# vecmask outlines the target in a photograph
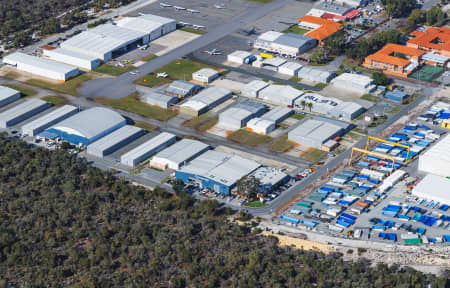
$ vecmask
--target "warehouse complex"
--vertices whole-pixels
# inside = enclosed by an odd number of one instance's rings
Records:
[[[116,25],[120,27],[142,32],[146,33],[150,42],[158,38],[171,32],[176,30],[176,21],[172,19],[150,14],[146,14],[136,17],[125,17],[117,21]]]
[[[126,120],[118,113],[108,109],[99,107],[96,107],[85,110],[70,117],[58,123],[46,130],[46,134],[52,134],[72,144],[86,146],[103,137],[126,124]]]
[[[259,93],[265,88],[269,86],[270,84],[264,81],[260,80],[254,80],[244,85],[241,89],[241,94],[248,97],[255,97],[255,98],[259,97]]]
[[[0,114],[0,128],[7,128],[23,121],[43,111],[51,106],[48,102],[37,99],[29,99],[1,113]]]
[[[87,70],[92,70],[100,66],[101,62],[99,58],[85,54],[80,53],[60,48],[54,49],[43,49],[43,55],[51,60],[67,64],[81,68]]]
[[[444,204],[450,205],[450,179],[432,174],[427,174],[421,181],[421,182],[416,185],[412,191],[413,195],[421,198],[430,200]]]
[[[342,136],[345,132],[347,130],[341,127],[341,126],[320,120],[311,119],[306,121],[294,129],[288,132],[288,139],[298,144],[319,149],[323,149],[323,145],[330,145],[326,142],[332,140],[336,137]]]
[[[276,123],[273,121],[265,119],[259,118],[261,117],[257,117],[252,119],[247,122],[246,130],[256,133],[264,135],[266,135],[276,129]]]
[[[373,84],[373,80],[370,77],[358,74],[343,73],[331,81],[332,85],[339,88],[350,90],[357,93],[362,94],[370,93],[376,89],[376,85]]]
[[[182,139],[182,140],[165,149],[158,153],[152,158],[149,166],[164,170],[169,168],[170,169],[178,170],[179,169],[193,159],[210,149],[209,145],[203,143],[199,141],[190,139]]]
[[[429,173],[443,177],[447,177],[450,176],[450,135],[446,135],[437,143],[419,157],[419,161],[418,170],[422,172]]]
[[[152,105],[155,105],[164,108],[169,108],[169,107],[178,103],[180,99],[176,96],[171,94],[168,94],[157,91],[154,91],[149,94],[143,95],[143,99],[145,103]]]
[[[256,60],[256,56],[252,55],[250,52],[241,50],[237,50],[227,55],[227,61],[234,63],[241,64],[249,64],[255,60]]]
[[[265,105],[259,102],[254,101],[250,100],[246,100],[237,104],[230,108],[219,114],[219,118],[217,126],[224,129],[231,131],[237,130],[245,126],[250,119],[257,117],[263,114],[266,110]]]
[[[219,73],[215,70],[210,68],[203,68],[197,71],[192,74],[192,79],[199,82],[203,84],[207,84],[210,83],[219,77]]]
[[[327,83],[331,81],[332,79],[336,77],[336,73],[333,71],[327,71],[312,67],[307,67],[305,66],[298,71],[297,76],[299,78],[307,80],[312,81],[323,83]]]
[[[8,87],[4,86],[0,86],[0,107],[2,107],[19,99],[21,95],[20,92]]]
[[[183,98],[191,96],[195,94],[200,90],[202,89],[202,86],[198,85],[198,84],[182,80],[175,80],[166,88],[165,93],[176,96],[177,97],[182,99]]]
[[[102,138],[87,146],[87,154],[101,158],[105,156],[114,152],[124,146],[130,143],[143,135],[145,131],[143,129],[133,126],[129,125],[125,125]]]
[[[213,86],[206,89],[202,91],[185,102],[180,106],[180,112],[188,115],[197,116],[202,114],[206,112],[216,106],[224,102],[232,97],[232,92],[226,89],[221,87],[217,87]]]
[[[64,64],[33,56],[23,53],[18,52],[8,55],[3,58],[3,63],[14,67],[19,70],[55,80],[64,81],[68,80],[78,75],[78,68]]]
[[[267,31],[259,36],[254,43],[254,48],[275,53],[278,53],[282,55],[298,56],[315,47],[317,42],[314,38],[296,34],[292,33],[287,33],[285,34],[273,31]]]
[[[135,167],[139,165],[139,164],[170,145],[176,142],[176,137],[174,134],[163,132],[128,152],[121,156],[121,164],[131,167]]]
[[[259,98],[275,103],[287,106],[293,106],[295,101],[299,97],[304,94],[303,92],[290,86],[286,85],[270,85],[259,92]]]
[[[77,113],[78,112],[78,108],[74,106],[70,105],[65,105],[60,107],[53,111],[22,126],[21,131],[22,129],[22,134],[31,136],[35,136],[42,132],[46,129],[55,124]]]
[[[230,194],[231,190],[235,188],[237,181],[253,172],[261,165],[254,161],[246,159],[236,155],[211,150],[204,153],[174,173],[177,180],[180,179],[186,184],[192,182],[198,183],[201,187],[226,195]]]
[[[268,112],[262,115],[261,119],[272,121],[276,123],[277,124],[283,121],[293,114],[295,113],[292,109],[285,107],[277,106]]]

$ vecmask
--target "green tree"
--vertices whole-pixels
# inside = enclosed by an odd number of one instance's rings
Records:
[[[324,40],[324,47],[327,52],[333,55],[338,55],[342,54],[345,50],[346,40],[345,33],[342,29],[331,36]]]
[[[389,84],[390,83],[390,79],[383,73],[379,72],[375,72],[374,74],[373,72],[373,77],[374,83],[375,85],[379,85],[384,86]]]
[[[301,103],[302,109],[305,110],[306,105],[306,101],[304,100],[302,100]]]
[[[409,17],[408,18],[408,22],[415,25],[420,25],[425,22],[425,17],[423,11],[419,9],[414,9],[411,13]]]
[[[59,20],[53,17],[51,17],[48,19],[42,24],[41,29],[41,33],[42,35],[46,35],[60,32],[60,25]]]
[[[245,195],[246,195],[247,199],[252,200],[256,198],[256,194],[260,185],[260,182],[256,177],[252,176],[244,176],[244,177],[238,180],[236,184],[236,187],[238,191],[239,192]]]
[[[307,108],[308,106],[310,113],[312,110],[313,104],[314,103],[311,102],[307,103]]]
[[[311,63],[318,64],[325,64],[328,60],[323,49],[318,49],[317,51],[312,54],[309,58],[309,60]]]

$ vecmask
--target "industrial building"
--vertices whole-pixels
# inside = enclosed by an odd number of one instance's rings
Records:
[[[325,121],[319,120],[311,119],[304,122],[300,125],[294,129],[288,132],[288,140],[292,141],[298,144],[319,149],[322,149],[322,145],[328,141],[343,135],[346,130],[340,126]]]
[[[407,47],[419,49],[429,52],[434,52],[434,53],[448,57],[450,57],[450,28],[446,27],[438,28],[431,27],[424,31],[414,31],[410,34],[415,37],[407,41]]]
[[[265,88],[269,86],[270,84],[264,81],[260,80],[254,80],[244,85],[241,89],[241,94],[248,97],[255,97],[255,98],[259,97],[259,93]]]
[[[1,113],[0,114],[0,128],[7,128],[23,121],[41,112],[51,106],[51,104],[45,101],[38,99],[33,98],[19,104]]]
[[[160,92],[158,91],[154,91],[149,94],[147,94],[143,96],[144,102],[151,105],[155,105],[166,109],[178,103],[180,99],[177,96]]]
[[[335,21],[309,15],[305,15],[297,21],[299,21],[298,25],[301,28],[312,30],[304,35],[316,39],[321,46],[324,40],[331,36],[338,31],[342,29],[342,24],[334,22]]]
[[[210,68],[203,68],[197,71],[192,74],[192,79],[201,83],[206,84],[210,83],[219,77],[219,73],[215,70]]]
[[[256,56],[253,55],[249,52],[241,50],[237,50],[227,55],[227,61],[239,64],[249,64],[255,60],[256,60]]]
[[[297,74],[302,67],[304,67],[300,64],[295,62],[287,62],[278,67],[278,71],[281,75],[282,74],[293,76],[297,76]]]
[[[77,113],[78,112],[78,108],[74,106],[70,105],[65,105],[60,107],[55,110],[40,117],[22,126],[21,131],[22,129],[22,134],[31,136],[35,136],[42,132],[46,129],[55,124]]]
[[[93,107],[78,113],[50,127],[49,129],[45,130],[46,135],[53,135],[73,144],[87,146],[97,140],[120,128],[126,124],[126,119],[116,112],[102,107]]]
[[[354,8],[362,7],[366,6],[369,2],[369,0],[334,0],[334,3],[350,6]]]
[[[87,154],[97,157],[102,158],[112,153],[130,143],[143,135],[145,131],[142,129],[135,126],[125,125],[102,138],[87,146]]]
[[[406,92],[399,90],[395,90],[393,91],[389,91],[383,96],[386,98],[392,101],[400,103],[404,103],[409,97],[409,93],[408,95]]]
[[[360,105],[354,102],[341,102],[337,107],[336,109],[331,109],[328,114],[334,117],[341,118],[350,121],[356,118],[360,115],[366,111],[366,109]]]
[[[206,89],[202,91],[185,102],[180,106],[180,113],[186,114],[194,116],[198,116],[208,111],[214,107],[224,102],[232,97],[232,92],[224,88],[220,87],[213,86]]]
[[[8,87],[4,86],[0,86],[0,107],[6,106],[8,104],[20,99],[21,95],[21,93],[20,92]]]
[[[358,16],[361,12],[357,10],[352,7],[347,5],[334,2],[325,1],[321,1],[308,12],[307,15],[318,17],[335,21],[344,21],[352,19]]]
[[[164,132],[160,134],[142,144],[121,156],[121,163],[126,166],[135,167],[139,164],[170,145],[176,142],[176,136],[173,134]]]
[[[323,83],[329,83],[332,79],[336,77],[336,73],[333,71],[325,71],[320,69],[307,66],[305,66],[300,69],[296,75],[299,78],[307,80],[312,81]]]
[[[254,43],[254,48],[275,53],[296,57],[302,54],[315,47],[317,43],[316,39],[302,35],[291,33],[287,33],[285,34],[273,31],[267,31],[259,36]]]
[[[146,33],[150,42],[158,38],[171,32],[176,30],[176,21],[172,19],[150,14],[144,14],[137,17],[125,17],[117,21],[116,25],[120,27],[141,32]]]
[[[286,107],[276,106],[276,107],[261,116],[260,118],[266,120],[272,121],[276,123],[277,124],[281,123],[283,121],[293,114],[295,112],[291,109]]]
[[[440,138],[442,139],[419,157],[418,169],[419,171],[433,174],[444,177],[450,176],[450,134],[445,136]]]
[[[275,121],[270,120],[261,118],[259,117],[255,117],[257,118],[250,119],[247,123],[246,130],[252,132],[259,134],[266,135],[275,130],[276,129],[276,125]]]
[[[79,73],[78,68],[49,60],[26,54],[19,52],[17,52],[12,54],[8,55],[3,58],[3,63],[14,67],[19,70],[47,78],[61,81],[65,81],[78,75]]]
[[[376,85],[373,84],[373,80],[370,77],[358,74],[343,73],[335,78],[331,81],[332,85],[339,88],[350,90],[357,93],[362,94],[370,93],[376,89]]]
[[[383,73],[395,76],[406,78],[418,68],[422,56],[425,52],[416,48],[408,47],[401,45],[391,43],[386,45],[381,49],[375,53],[370,55],[366,57],[363,66],[373,69],[379,69],[383,71]]]
[[[237,104],[232,107],[227,109],[223,112],[219,114],[219,118],[217,126],[221,128],[226,130],[233,131],[238,130],[246,125],[249,120],[255,117],[262,115],[266,110],[266,106],[262,103],[250,100],[246,100]]]
[[[435,203],[439,203],[443,204],[450,205],[450,179],[432,174],[428,174],[414,187],[412,191],[412,195],[420,198],[434,201]]]
[[[186,184],[192,182],[197,183],[202,187],[228,196],[235,187],[237,181],[253,172],[262,165],[254,161],[243,158],[237,155],[210,150],[204,153],[190,162],[179,170],[175,171],[175,178],[181,180]]]
[[[280,66],[288,62],[284,58],[276,57],[273,57],[269,58],[264,58],[260,60],[254,61],[252,64],[253,67],[262,68],[277,72],[279,71]]]
[[[293,106],[295,101],[295,100],[305,93],[292,87],[287,85],[270,85],[259,92],[259,98],[275,103],[284,105],[289,106]]]
[[[67,40],[61,43],[60,47],[66,50],[72,51],[98,58],[105,62],[107,62],[113,58],[121,55],[129,50],[134,48],[138,45],[146,44],[150,41],[149,36],[146,32],[142,32],[125,28],[111,24],[103,24],[78,34]]]
[[[289,180],[289,176],[284,173],[279,169],[271,167],[263,167],[265,166],[259,168],[250,175],[254,177],[259,180],[260,184],[258,188],[258,194],[266,195],[277,187],[284,184]]]
[[[182,99],[183,98],[191,96],[198,92],[198,91],[202,89],[202,86],[198,85],[198,84],[182,80],[175,80],[166,88],[165,93],[170,94]]]
[[[436,66],[440,66],[448,68],[450,68],[450,57],[442,55],[432,52],[428,52],[422,55],[422,61],[427,64],[429,65]]]
[[[43,49],[43,55],[49,59],[55,61],[63,63],[81,68],[87,70],[92,70],[100,66],[101,62],[99,58],[85,54],[80,53],[73,51],[66,50],[61,48],[54,49]]]
[[[163,150],[158,153],[152,158],[150,162],[150,166],[163,170],[168,169],[179,170],[183,166],[193,159],[210,149],[210,146],[199,141],[190,139],[182,139],[182,140]]]

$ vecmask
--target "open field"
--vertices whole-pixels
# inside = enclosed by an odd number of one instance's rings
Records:
[[[294,247],[297,249],[310,250],[319,251],[327,254],[335,251],[334,247],[330,245],[310,240],[301,239],[288,236],[285,235],[273,234],[267,231],[262,233],[263,235],[276,237],[278,240],[278,245],[281,246],[287,246]]]
[[[183,126],[188,127],[194,127],[200,124],[208,118],[209,115],[208,112],[197,117],[191,118],[193,119],[188,120],[183,123]]]
[[[199,126],[197,128],[198,131],[203,132],[204,132],[216,125],[218,121],[218,117],[214,117],[203,123]]]
[[[142,77],[136,80],[134,83],[139,85],[148,86],[157,86],[171,82],[171,80],[184,80],[188,81],[192,80],[192,73],[193,73],[203,68],[210,68],[214,69],[214,67],[204,64],[184,59],[176,60],[158,69],[153,73]],[[157,73],[161,73],[164,72],[168,74],[168,78],[156,78]]]
[[[34,79],[27,80],[26,83],[32,85],[40,87],[46,89],[53,90],[58,92],[75,96],[79,96],[79,94],[77,90],[81,85],[82,83],[91,79],[92,78],[86,75],[80,75],[76,77],[65,82],[60,84],[56,84],[42,80]]]
[[[311,148],[306,151],[302,153],[300,157],[308,161],[315,162],[319,161],[327,152],[315,148]]]
[[[246,130],[240,129],[227,136],[228,139],[232,141],[237,142],[241,144],[247,145],[255,147],[264,144],[268,143],[272,139],[270,136],[257,134]]]
[[[286,134],[277,139],[270,145],[269,150],[272,151],[281,153],[285,152],[294,146],[293,145],[289,140],[288,142],[288,136],[287,132]]]
[[[157,127],[148,123],[142,122],[137,122],[133,125],[140,128],[141,128],[150,132],[151,132],[157,129]]]
[[[148,56],[143,58],[144,59],[140,59],[143,60],[141,61],[148,62],[158,57],[157,55],[152,54]]]
[[[108,64],[104,64],[92,70],[98,73],[106,74],[114,76],[118,76],[127,72],[131,71],[135,69],[135,67],[131,65],[125,67],[121,67]]]
[[[268,205],[267,203],[263,203],[259,201],[255,201],[251,202],[245,202],[241,205],[248,207],[254,207],[252,208],[259,207],[264,207]]]
[[[62,96],[58,96],[60,95],[56,96],[47,96],[41,97],[41,99],[48,102],[53,104],[57,106],[61,106],[67,104],[68,102],[68,100]]]
[[[109,106],[141,115],[147,117],[155,119],[162,121],[167,121],[178,114],[172,110],[162,108],[154,105],[150,105],[140,101],[138,93],[134,93],[126,97],[120,99],[98,98],[94,100],[101,104]]]
[[[310,30],[305,29],[301,28],[296,24],[294,24],[294,25],[283,31],[283,33],[293,33],[301,35],[303,35],[310,31]]]
[[[205,34],[206,32],[204,31],[191,28],[187,27],[183,27],[178,29],[179,30],[187,32],[196,34],[201,35]]]
[[[289,117],[292,118],[299,120],[301,120],[306,116],[302,114],[295,114],[297,113],[293,114]]]
[[[372,102],[377,102],[381,99],[379,97],[368,94],[365,94],[361,96],[361,99]]]
[[[33,89],[19,85],[11,84],[2,84],[2,86],[8,87],[12,89],[16,90],[20,92],[22,97],[33,96],[37,94],[37,91]]]

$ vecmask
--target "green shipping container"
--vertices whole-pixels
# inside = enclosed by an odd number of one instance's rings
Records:
[[[421,242],[423,241],[419,238],[414,238],[410,239],[404,239],[405,244],[416,245],[423,243]]]
[[[299,203],[296,205],[298,206],[310,208],[312,207],[312,203],[310,202],[303,201]]]

